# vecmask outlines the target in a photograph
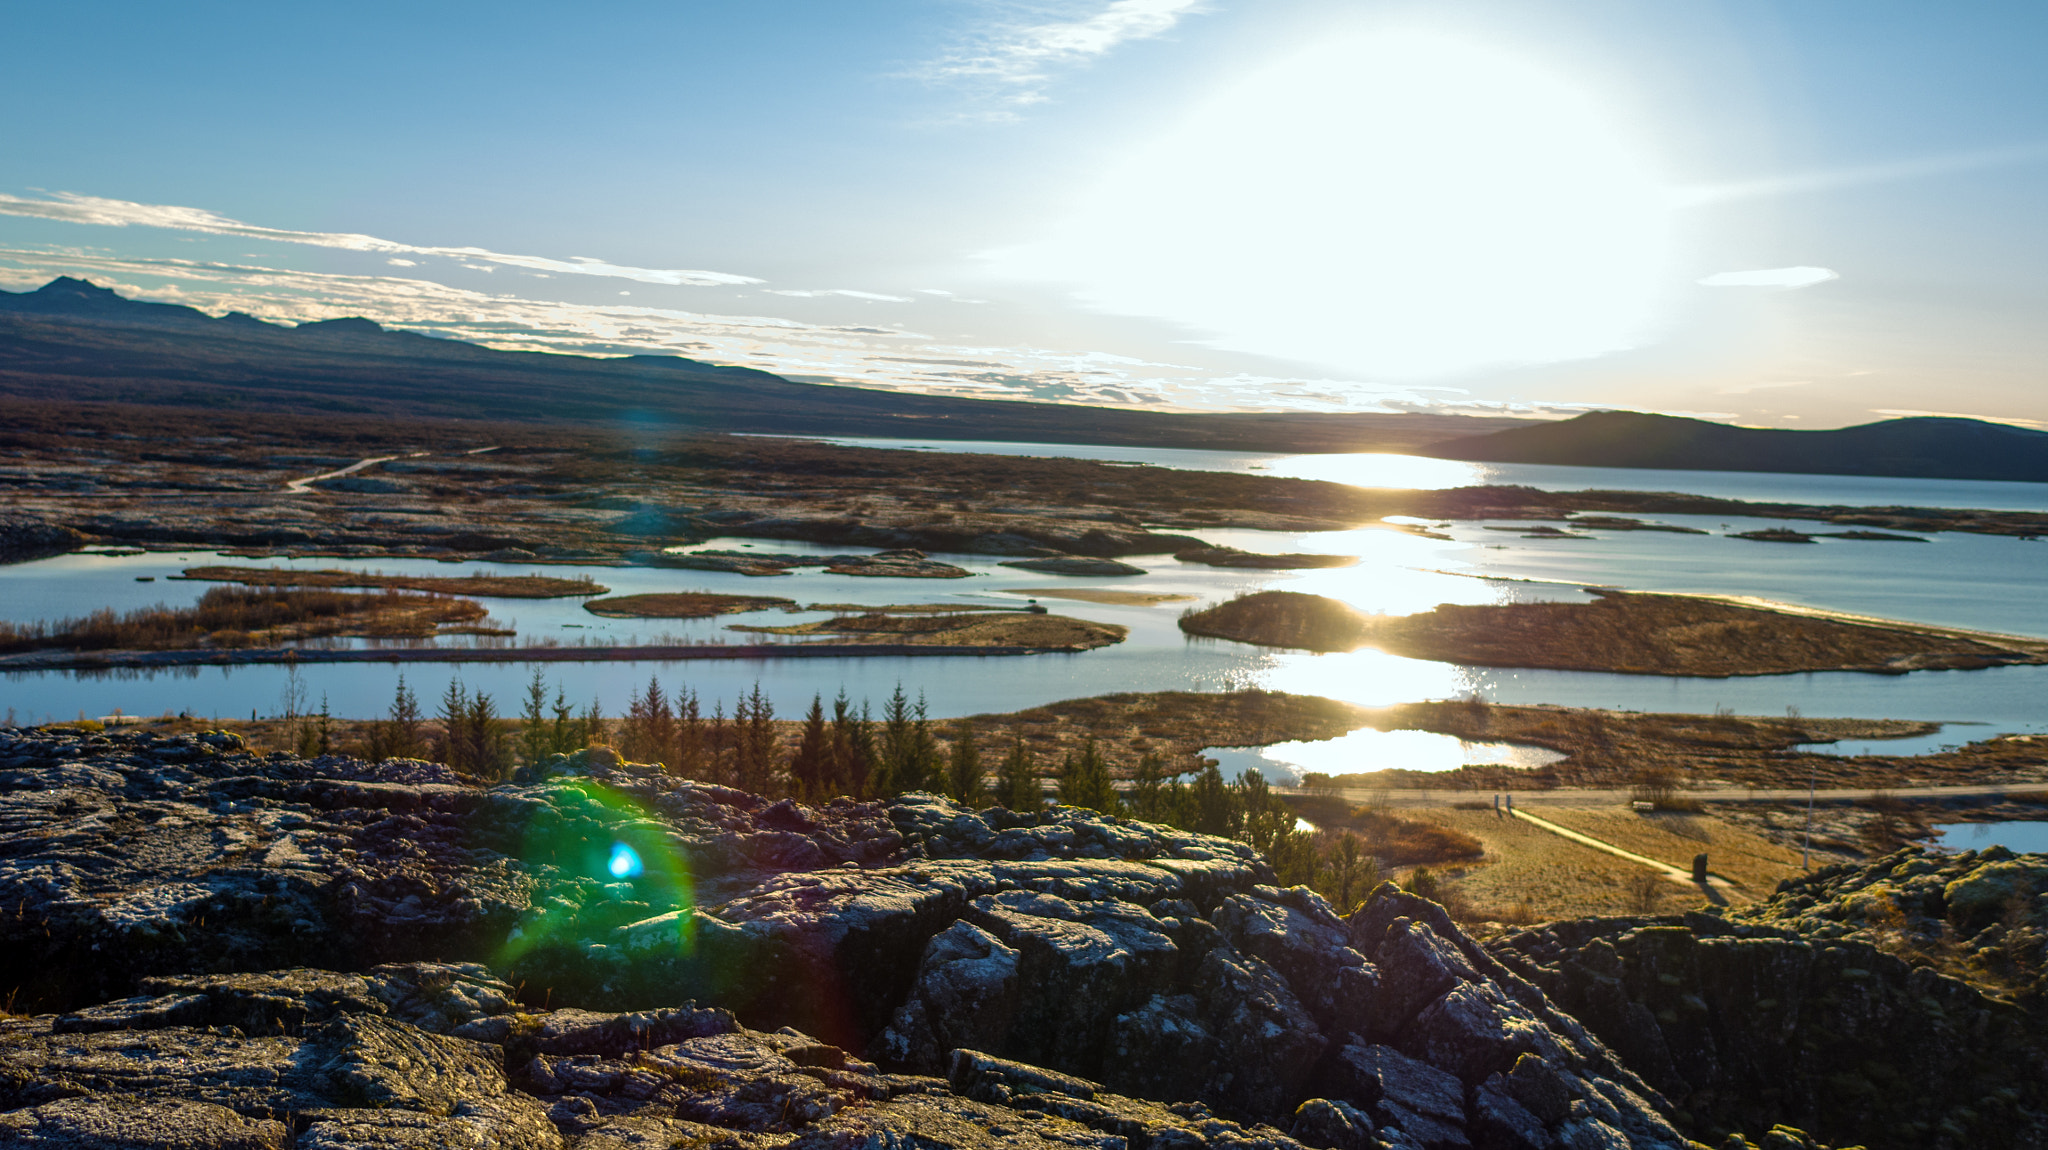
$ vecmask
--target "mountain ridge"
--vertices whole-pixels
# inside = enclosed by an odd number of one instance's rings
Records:
[[[794,381],[765,371],[655,355],[602,358],[543,352],[508,351],[393,329],[356,316],[285,327],[239,313],[216,317],[183,305],[137,302],[85,280],[61,277],[32,292],[0,292],[0,398],[388,415],[397,417],[671,425],[720,432],[884,436],[923,439],[982,439],[1200,448],[1281,453],[1412,449],[1444,438],[1516,425],[1517,420],[1451,415],[1356,413],[1176,413],[1026,401],[955,398]]]
[[[1906,417],[1829,430],[1748,428],[1683,417],[1624,411],[1599,411],[1556,422],[1516,428],[1428,445],[1419,454],[1464,461],[1675,470],[1734,471],[1889,477],[2048,482],[2048,432],[1959,417]]]

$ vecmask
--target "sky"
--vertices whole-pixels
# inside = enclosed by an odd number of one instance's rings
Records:
[[[9,115],[0,124],[0,288],[23,290],[71,274],[141,297],[292,322],[348,315],[497,346],[597,354],[667,353],[865,387],[1199,410],[1435,411],[1559,416],[1613,406],[1784,427],[1835,427],[1906,414],[1959,414],[2048,428],[2047,350],[2048,6],[1760,0],[937,0],[432,4],[0,3]]]

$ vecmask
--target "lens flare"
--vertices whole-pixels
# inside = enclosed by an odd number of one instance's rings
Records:
[[[511,929],[497,961],[510,969],[543,962],[551,950],[580,951],[599,940],[617,940],[622,929],[644,926],[636,935],[662,935],[670,952],[686,953],[692,948],[695,899],[689,861],[671,835],[667,818],[653,805],[589,779],[561,779],[550,785],[547,802],[535,805],[534,816],[520,836],[517,860],[533,880],[532,903]]]

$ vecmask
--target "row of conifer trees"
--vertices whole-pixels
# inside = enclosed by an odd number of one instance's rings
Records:
[[[502,779],[520,762],[531,764],[596,743],[610,743],[629,761],[659,763],[676,776],[815,803],[839,796],[882,799],[914,791],[936,792],[969,806],[1032,810],[1050,801],[1244,841],[1263,853],[1284,885],[1309,884],[1347,911],[1378,879],[1377,863],[1353,833],[1321,834],[1297,827],[1295,815],[1255,769],[1229,782],[1212,760],[1186,780],[1155,754],[1144,755],[1123,787],[1093,739],[1055,764],[1040,761],[1020,736],[985,752],[973,723],[963,718],[944,725],[944,741],[921,696],[913,702],[898,684],[877,719],[865,701],[857,710],[843,691],[829,705],[815,696],[792,747],[776,736],[774,704],[756,687],[736,699],[730,713],[716,700],[709,715],[692,689],[666,693],[656,676],[631,696],[625,715],[608,720],[596,701],[579,710],[536,669],[519,716],[503,717],[490,696],[451,679],[431,723],[401,676],[388,718],[373,723],[364,751],[372,759],[428,757],[480,778]]]

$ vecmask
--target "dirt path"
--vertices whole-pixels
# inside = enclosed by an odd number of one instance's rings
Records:
[[[426,451],[366,458],[342,468],[289,481],[284,489],[287,494],[311,494],[310,485],[317,482],[345,476],[389,460],[424,456],[432,453]]]
[[[1690,870],[1628,851],[1618,846],[1567,828],[1518,808],[1511,812],[1514,817],[1581,845],[1619,857],[1654,870],[1668,879],[1687,886],[1694,886]],[[1714,890],[1726,890],[1731,885],[1724,879],[1709,872],[1707,885]]]

